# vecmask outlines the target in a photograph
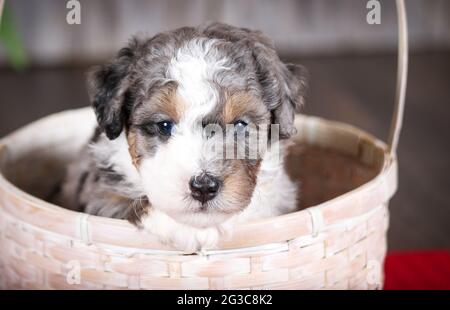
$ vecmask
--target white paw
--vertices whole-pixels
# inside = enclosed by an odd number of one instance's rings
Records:
[[[142,222],[144,230],[148,233],[158,238],[160,242],[171,246],[178,250],[188,253],[194,253],[202,250],[214,248],[216,245],[220,235],[218,228],[201,228],[203,229],[196,228],[179,223],[175,221],[166,215],[159,212],[150,212]]]
[[[204,229],[198,230],[196,234],[196,238],[200,246],[200,250],[206,250],[211,249],[216,247],[220,234],[217,228],[206,228]]]

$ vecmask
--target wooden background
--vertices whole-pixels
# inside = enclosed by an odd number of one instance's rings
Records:
[[[18,27],[23,35],[28,53],[34,63],[41,64],[96,62],[109,56],[124,44],[133,33],[142,32],[152,35],[161,31],[188,25],[196,25],[209,20],[221,21],[233,24],[262,30],[274,40],[280,52],[284,54],[303,55],[331,54],[353,52],[393,51],[396,47],[396,17],[394,0],[381,0],[381,25],[369,25],[366,21],[366,0],[176,0],[81,0],[81,25],[68,25],[66,21],[66,0],[7,0],[16,18]],[[450,48],[450,0],[406,0],[409,18],[410,38],[413,49],[429,49]]]

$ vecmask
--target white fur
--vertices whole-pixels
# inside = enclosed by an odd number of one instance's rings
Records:
[[[189,183],[190,178],[201,173],[203,168],[207,161],[201,126],[197,127],[202,118],[206,115],[217,105],[219,98],[217,91],[211,84],[217,71],[229,69],[224,66],[226,59],[221,58],[214,47],[216,40],[196,39],[190,41],[178,50],[176,56],[171,60],[168,70],[168,76],[178,84],[177,91],[178,95],[186,105],[185,110],[168,143],[160,146],[154,157],[143,159],[140,168],[140,172],[143,185],[153,205],[162,209],[173,217],[183,222],[188,222],[192,224],[209,223],[214,219],[207,216],[200,220],[201,215],[193,218],[190,213],[182,213],[180,203],[189,203],[186,199],[190,196]]]
[[[97,159],[114,165],[116,170],[126,176],[128,181],[132,181],[137,191],[132,194],[137,197],[146,189],[153,205],[148,214],[143,218],[142,223],[146,231],[159,237],[162,241],[187,252],[193,252],[214,247],[219,237],[226,237],[231,235],[235,224],[278,215],[294,211],[296,207],[296,184],[289,179],[283,167],[283,160],[273,160],[272,156],[279,153],[268,150],[263,158],[252,198],[249,205],[244,211],[229,218],[222,218],[199,214],[185,214],[181,211],[184,197],[189,194],[188,183],[192,171],[196,171],[197,167],[192,159],[197,157],[201,147],[195,145],[201,143],[196,134],[182,138],[173,137],[167,145],[161,145],[153,160],[144,160],[139,171],[150,171],[152,177],[145,178],[140,176],[138,171],[132,163],[131,157],[128,151],[128,143],[123,133],[116,140],[102,139],[96,144],[90,146],[90,150]],[[176,182],[161,183],[161,179],[183,175],[187,177]],[[196,221],[202,224],[207,223],[214,225],[199,229]],[[281,155],[285,152],[286,145],[280,146]],[[194,225],[185,225],[182,221],[189,222]],[[109,158],[104,158],[105,154],[110,154]],[[190,144],[185,142],[190,140]]]
[[[192,176],[196,175],[201,171],[200,167],[201,147],[202,142],[201,135],[185,129],[182,133],[178,132],[170,138],[167,144],[160,145],[155,155],[151,158],[144,158],[140,165],[141,178],[144,187],[154,206],[162,209],[173,216],[181,215],[181,205],[189,194],[189,181]]]
[[[97,143],[89,145],[89,150],[96,159],[96,163],[106,163],[105,168],[109,165],[114,165],[114,170],[118,173],[124,176],[127,181],[133,185],[130,189],[133,192],[127,193],[129,197],[137,198],[144,194],[144,191],[141,185],[141,181],[139,173],[137,169],[132,162],[132,158],[129,152],[129,147],[126,135],[123,131],[115,140],[110,140],[103,134]]]
[[[203,228],[199,228],[194,225],[187,225],[176,220],[171,216],[162,212],[157,209],[153,209],[143,220],[143,225],[147,231],[159,237],[164,242],[171,244],[177,248],[189,252],[193,252],[204,249],[213,248],[217,243],[219,237],[230,237],[233,231],[234,224],[241,223],[291,212],[296,209],[297,201],[297,184],[290,180],[283,166],[283,160],[277,161],[272,159],[273,154],[269,149],[266,153],[261,165],[253,195],[250,203],[244,211],[226,219],[201,218],[201,214],[197,214],[193,215],[193,220],[197,221],[213,223],[217,220],[218,224]],[[167,201],[171,201],[175,216],[182,213],[180,203],[170,194],[161,189],[161,197]],[[280,146],[284,149],[286,146]]]
[[[179,50],[171,62],[168,71],[169,78],[178,82],[178,94],[187,105],[184,114],[167,143],[160,145],[154,156],[142,159],[138,171],[132,163],[126,138],[123,133],[115,140],[111,141],[104,139],[100,142],[91,146],[91,150],[99,161],[105,160],[101,154],[113,154],[107,160],[115,165],[116,170],[123,175],[136,186],[137,191],[133,195],[147,194],[152,205],[142,221],[145,230],[179,249],[191,252],[201,249],[214,247],[220,235],[225,231],[232,232],[232,226],[236,223],[293,211],[296,206],[296,185],[290,181],[284,170],[283,161],[271,161],[272,151],[267,151],[261,165],[255,189],[249,206],[242,212],[236,215],[214,214],[191,211],[199,204],[190,197],[189,181],[192,176],[198,175],[206,164],[210,166],[213,155],[205,151],[205,140],[202,135],[202,128],[193,126],[212,110],[219,100],[219,95],[211,83],[218,70],[228,70],[225,66],[226,60],[220,57],[214,47],[215,40],[196,39],[188,43]]]
[[[184,116],[182,121],[189,125],[212,110],[219,98],[216,88],[210,87],[215,75],[219,71],[228,69],[225,65],[226,59],[218,55],[217,50],[214,46],[218,40],[204,39],[193,39],[187,43],[177,51],[176,56],[172,59],[168,68],[168,76],[179,84],[177,90],[179,96],[187,103],[189,112]]]
[[[142,221],[145,231],[156,236],[164,243],[169,244],[180,250],[190,253],[197,251],[203,248],[213,248],[217,243],[220,234],[219,227],[214,227],[204,228],[200,229],[177,222],[171,217],[157,209],[152,208]]]
[[[271,217],[291,212],[295,210],[297,206],[297,184],[290,179],[285,170],[283,156],[287,150],[287,143],[280,142],[281,145],[276,145],[267,151],[262,162],[254,192],[249,206],[238,216],[237,220],[243,222],[243,221],[254,220],[262,218]],[[280,158],[272,158],[275,156],[280,156]]]

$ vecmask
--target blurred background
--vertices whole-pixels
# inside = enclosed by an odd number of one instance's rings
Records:
[[[7,0],[0,30],[0,137],[34,120],[54,112],[89,105],[85,87],[85,72],[91,65],[104,62],[126,43],[131,34],[142,32],[152,35],[161,31],[188,25],[197,25],[206,21],[220,21],[261,30],[273,39],[283,60],[304,64],[311,73],[310,88],[304,113],[352,123],[383,139],[387,136],[394,99],[395,87],[397,30],[395,1],[389,0],[381,1],[381,24],[369,25],[365,19],[369,11],[364,0],[283,0],[279,1],[261,0],[147,0],[79,0],[81,7],[80,24],[69,25],[65,19],[69,11],[64,0]],[[399,150],[400,174],[399,190],[391,204],[391,227],[389,233],[389,249],[396,250],[427,248],[450,248],[450,147],[449,143],[450,123],[450,0],[406,0],[409,23],[411,51],[405,122]]]

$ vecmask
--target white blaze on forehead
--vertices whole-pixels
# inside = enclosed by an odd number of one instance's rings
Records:
[[[158,146],[158,150],[153,157],[142,159],[140,170],[144,186],[152,204],[157,208],[163,209],[170,214],[178,212],[188,205],[197,203],[191,199],[185,199],[190,196],[189,180],[205,169],[205,162],[209,159],[205,158],[204,146],[205,140],[203,139],[201,121],[203,117],[212,111],[219,101],[218,88],[212,83],[217,72],[230,69],[225,66],[227,60],[220,54],[215,46],[216,40],[203,38],[189,41],[177,51],[176,55],[170,62],[167,73],[169,79],[178,83],[177,94],[185,105],[181,118],[168,142]]]
[[[178,85],[177,91],[179,95],[188,106],[185,110],[184,121],[189,123],[195,121],[193,118],[200,118],[210,112],[217,103],[219,98],[218,90],[212,83],[215,74],[219,71],[228,69],[225,65],[227,59],[220,55],[215,45],[219,41],[203,38],[201,39],[195,39],[188,42],[177,51],[176,55],[171,61],[168,70],[169,78],[176,81]]]

